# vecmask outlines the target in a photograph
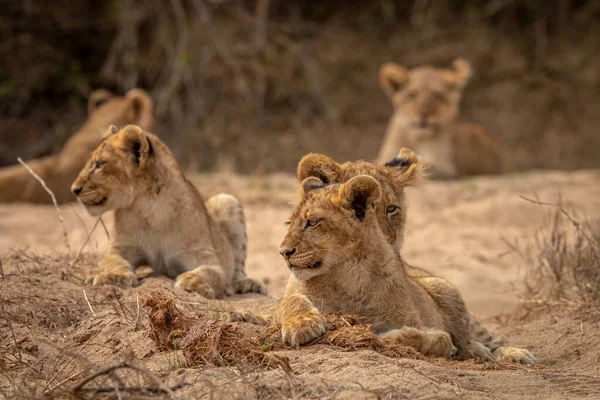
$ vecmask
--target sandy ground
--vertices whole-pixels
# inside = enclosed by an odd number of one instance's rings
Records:
[[[597,170],[572,172],[540,172],[446,182],[430,182],[409,190],[409,219],[403,255],[408,262],[450,279],[461,291],[470,310],[515,345],[529,348],[540,361],[535,367],[510,366],[484,366],[480,364],[389,357],[372,350],[345,351],[321,343],[301,349],[276,349],[273,353],[288,357],[293,372],[206,366],[188,368],[179,361],[178,351],[161,352],[148,336],[148,321],[143,309],[137,318],[137,299],[156,287],[170,290],[172,282],[163,277],[148,277],[135,289],[125,290],[87,287],[60,272],[69,265],[67,254],[78,254],[96,220],[86,215],[78,204],[61,206],[70,249],[66,249],[63,228],[54,207],[25,204],[0,205],[0,258],[3,264],[1,339],[4,360],[0,366],[7,373],[0,383],[0,395],[37,394],[47,391],[62,396],[90,370],[126,358],[137,360],[169,386],[178,385],[174,398],[233,397],[444,398],[600,398],[600,343],[597,320],[586,319],[566,309],[538,310],[526,316],[512,313],[520,303],[518,294],[524,261],[507,243],[517,243],[521,249],[534,245],[535,230],[547,220],[551,208],[529,203],[520,196],[553,203],[559,200],[582,215],[600,219],[600,174]],[[192,313],[218,312],[231,309],[261,309],[282,296],[288,272],[277,251],[287,228],[283,225],[292,210],[295,188],[294,177],[287,175],[244,177],[229,175],[200,175],[192,178],[206,196],[222,192],[234,193],[244,204],[249,236],[247,275],[263,280],[268,286],[270,298],[255,295],[235,296],[223,301],[207,301],[193,294],[176,294],[179,305]],[[90,237],[74,270],[81,276],[94,267],[96,257],[107,248],[107,235],[99,224]],[[109,230],[113,219],[105,215],[104,220]],[[83,297],[84,288],[90,304]]]

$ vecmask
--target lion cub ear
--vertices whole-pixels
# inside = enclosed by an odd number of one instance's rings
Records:
[[[452,86],[459,88],[464,88],[472,75],[472,69],[471,64],[467,61],[463,59],[455,59],[452,63],[452,69],[448,70],[444,76],[447,83]]]
[[[119,132],[119,128],[115,125],[110,125],[105,131],[102,136],[104,138],[113,134],[115,134]]]
[[[145,166],[152,153],[152,147],[148,137],[139,126],[133,125],[126,125],[117,135],[117,141],[115,145],[126,152],[132,155],[137,166]]]
[[[154,131],[153,104],[152,98],[147,92],[139,88],[135,88],[127,92],[125,98],[128,102],[128,112],[127,117],[129,123],[135,124],[140,126],[144,129],[150,131]]]
[[[379,82],[382,89],[386,96],[391,100],[394,94],[403,88],[403,87],[408,81],[408,69],[400,65],[392,63],[386,63],[380,68],[379,75]]]
[[[306,194],[313,190],[321,188],[325,186],[326,186],[319,178],[313,177],[309,177],[302,181],[300,188],[300,197],[303,198],[307,195]]]
[[[87,111],[88,109],[88,115],[90,115],[98,108],[105,103],[110,99],[114,97],[112,93],[107,90],[103,89],[99,89],[94,91],[89,95],[88,102]]]
[[[334,183],[339,183],[343,181],[343,173],[342,166],[330,158],[324,155],[315,153],[311,153],[304,156],[300,161],[297,168],[297,178],[299,183],[310,177],[315,177],[322,181],[322,183],[326,185]]]
[[[367,175],[359,175],[349,180],[339,188],[339,197],[353,210],[356,217],[359,221],[363,221],[369,206],[374,205],[379,202],[382,196],[381,187],[375,178]]]
[[[394,168],[395,172],[393,176],[393,181],[395,186],[399,186],[416,185],[422,180],[426,178],[426,173],[423,165],[417,154],[409,148],[401,148],[401,149],[396,157],[385,164],[386,167]]]

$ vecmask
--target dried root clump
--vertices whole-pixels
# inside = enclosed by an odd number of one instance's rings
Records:
[[[292,372],[287,358],[272,354],[265,353],[259,344],[239,331],[235,325],[224,321],[203,315],[193,316],[188,315],[177,307],[173,298],[160,291],[155,291],[144,297],[142,301],[149,314],[150,335],[161,350],[172,350],[181,348],[188,366],[203,365],[227,366],[238,365],[248,365],[270,369],[281,367],[285,371]]]

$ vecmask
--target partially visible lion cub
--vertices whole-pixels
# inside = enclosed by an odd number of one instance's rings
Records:
[[[92,92],[88,100],[88,119],[80,129],[65,144],[58,154],[32,160],[27,160],[27,164],[42,178],[55,195],[58,202],[67,202],[75,199],[70,191],[70,183],[74,180],[85,163],[89,154],[98,144],[102,140],[102,135],[111,124],[123,126],[129,124],[135,124],[140,126],[144,129],[152,130],[154,126],[153,111],[153,103],[148,93],[141,89],[132,89],[123,97],[116,96],[105,90],[101,89]],[[51,203],[52,199],[36,179],[22,165],[15,165],[0,169],[0,202],[9,202],[24,201],[38,203]]]
[[[107,135],[94,151],[72,186],[73,192],[91,215],[98,216],[112,209],[115,213],[114,229],[109,250],[99,261],[99,273],[89,279],[93,284],[120,284],[129,286],[136,283],[134,268],[142,264],[152,266],[155,272],[175,278],[175,286],[199,293],[207,298],[220,298],[227,294],[253,292],[266,294],[266,288],[261,284],[245,277],[246,238],[244,217],[242,207],[232,195],[220,194],[205,202],[194,185],[185,177],[170,150],[155,136],[134,125],[129,125],[120,130],[114,126],[110,127]]]
[[[401,65],[390,63],[383,65],[380,70],[380,85],[394,107],[394,112],[388,127],[384,141],[380,149],[377,161],[383,164],[394,158],[399,148],[406,147],[413,149],[430,169],[435,178],[453,178],[467,175],[494,174],[502,172],[501,150],[497,139],[479,125],[458,120],[460,104],[464,89],[471,75],[471,66],[466,60],[457,59],[452,63],[453,69],[438,69],[426,65],[409,70]]]

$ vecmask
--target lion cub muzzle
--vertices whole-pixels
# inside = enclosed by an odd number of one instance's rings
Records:
[[[297,248],[289,248],[283,247],[280,249],[280,253],[284,258],[287,264],[290,269],[295,268],[308,268],[315,269],[321,266],[322,262],[318,261],[314,262],[313,260],[314,256],[314,252],[310,250],[302,251],[298,251]]]

